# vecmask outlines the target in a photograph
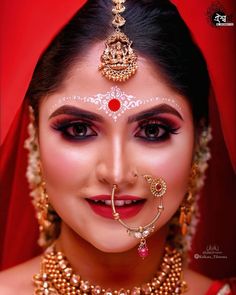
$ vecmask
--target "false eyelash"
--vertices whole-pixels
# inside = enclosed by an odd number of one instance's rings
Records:
[[[69,120],[65,120],[61,121],[61,120],[53,123],[51,126],[54,130],[59,131],[65,139],[73,141],[80,141],[88,139],[94,136],[96,136],[96,132],[91,127],[93,124],[87,121],[83,120],[77,120],[73,121]],[[71,135],[67,130],[68,128],[73,127],[77,124],[81,124],[92,130],[93,130],[94,134],[93,135],[77,136]]]
[[[139,132],[136,133],[135,137],[139,138],[142,140],[149,142],[154,142],[152,143],[164,141],[169,139],[171,134],[175,135],[178,134],[178,129],[179,131],[180,127],[174,126],[173,127],[174,123],[164,118],[158,119],[153,118],[151,119],[147,119],[142,121],[138,123]],[[143,131],[150,125],[157,125],[158,128],[164,130],[165,132],[164,134],[159,136],[160,137],[153,137],[143,136],[137,133],[141,133]]]

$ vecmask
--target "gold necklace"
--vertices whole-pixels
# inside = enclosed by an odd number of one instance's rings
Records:
[[[183,278],[183,270],[182,255],[176,250],[166,246],[162,262],[159,269],[151,281],[140,286],[136,286],[131,289],[125,289],[123,288],[119,290],[104,289],[98,285],[93,285],[89,282],[84,280],[78,275],[74,273],[65,255],[61,252],[56,252],[55,247],[47,249],[42,257],[40,274],[34,275],[33,280],[35,288],[34,291],[34,295],[59,295],[63,294],[70,295],[85,295],[89,294],[94,295],[140,295],[145,294],[168,295],[183,294],[187,289],[187,285]]]

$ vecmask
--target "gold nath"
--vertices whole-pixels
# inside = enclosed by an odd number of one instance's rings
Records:
[[[99,68],[103,76],[104,76],[110,80],[117,82],[122,82],[127,80],[133,75],[134,75],[137,69],[137,56],[131,47],[132,43],[129,39],[124,33],[120,31],[120,27],[124,25],[126,21],[121,15],[125,10],[125,5],[124,7],[125,0],[112,0],[115,5],[112,10],[114,17],[112,23],[115,29],[115,31],[112,35],[107,38],[105,45],[106,47],[102,54],[100,59],[101,61]]]

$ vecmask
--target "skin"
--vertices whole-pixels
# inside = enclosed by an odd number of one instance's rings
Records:
[[[58,121],[69,120],[73,121],[82,119],[66,114],[52,115],[52,108],[61,97],[71,95],[90,96],[108,91],[116,84],[102,77],[97,68],[104,44],[97,44],[92,48],[86,57],[72,68],[60,90],[42,100],[40,104],[39,119],[39,143],[43,176],[46,182],[46,187],[50,202],[62,219],[61,234],[57,242],[57,247],[63,251],[72,265],[75,272],[80,274],[85,279],[97,284],[114,289],[127,288],[144,283],[152,278],[159,266],[165,244],[169,221],[180,205],[187,188],[194,150],[194,130],[192,113],[188,100],[169,87],[159,72],[145,58],[139,57],[139,69],[136,75],[126,82],[118,85],[121,90],[140,99],[158,96],[174,98],[175,102],[181,107],[181,112],[172,103],[168,104],[177,111],[182,118],[173,113],[165,112],[148,119],[152,123],[163,124],[163,119],[178,129],[176,134],[170,134],[167,139],[156,142],[141,138],[145,133],[141,132],[138,122],[128,123],[128,119],[160,104],[156,101],[125,112],[116,123],[102,111],[98,111],[96,105],[75,101],[72,106],[97,114],[102,118],[101,122],[92,122],[90,134],[97,134],[82,141],[73,141],[63,137],[62,132],[58,130]],[[118,186],[118,195],[126,194],[139,196],[146,199],[143,209],[135,216],[125,221],[131,226],[147,225],[156,213],[156,201],[151,194],[148,186],[141,176],[143,174],[150,174],[156,177],[161,177],[167,182],[167,192],[164,196],[164,210],[158,222],[154,233],[147,239],[150,255],[143,261],[137,254],[138,240],[130,237],[119,223],[111,219],[104,218],[94,213],[87,204],[85,198],[102,194],[111,194],[112,186],[115,182]],[[187,269],[184,276],[190,286],[197,286],[190,289],[187,294],[204,294],[209,286],[211,281]],[[22,266],[22,277],[29,280],[29,275],[39,271],[39,259],[37,258]],[[14,269],[1,277],[6,286],[10,274],[14,276]],[[31,294],[32,286],[27,283],[23,294]],[[5,294],[13,294],[10,289],[5,288]],[[159,129],[159,136],[163,133],[163,129]],[[69,131],[73,133],[73,127]],[[138,177],[133,176],[137,173]]]

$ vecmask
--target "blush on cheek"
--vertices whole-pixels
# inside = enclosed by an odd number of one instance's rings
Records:
[[[191,165],[191,156],[188,161],[185,156],[185,158],[184,159],[178,158],[178,160],[174,159],[169,159],[171,160],[165,163],[166,164],[159,165],[158,170],[162,172],[163,177],[167,177],[166,178],[170,185],[169,186],[174,188],[176,189],[179,187],[186,188],[190,171]]]
[[[40,151],[42,164],[43,174],[46,182],[46,186],[49,192],[53,195],[62,195],[63,193],[70,194],[73,190],[77,191],[79,187],[84,175],[88,172],[88,167],[92,167],[89,164],[89,159],[84,152],[80,152],[78,149],[74,149],[68,148],[64,145],[59,146],[51,145],[50,142],[40,145]]]

